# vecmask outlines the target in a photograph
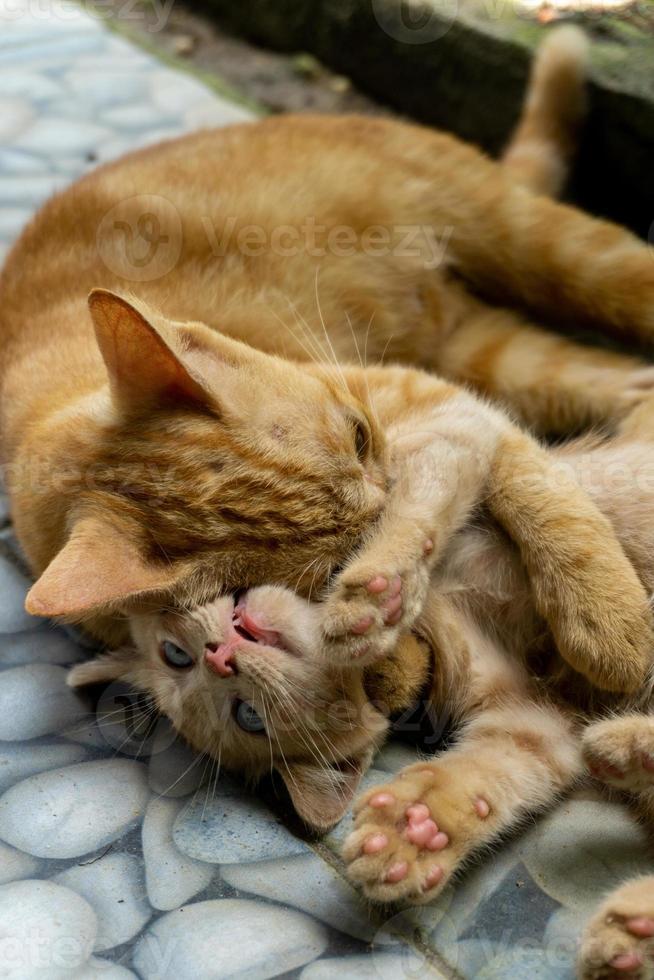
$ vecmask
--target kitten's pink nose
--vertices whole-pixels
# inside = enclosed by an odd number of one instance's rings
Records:
[[[223,678],[231,676],[235,673],[235,665],[233,660],[234,654],[234,647],[229,644],[221,644],[215,650],[210,648],[205,648],[205,661],[210,670],[211,670]]]

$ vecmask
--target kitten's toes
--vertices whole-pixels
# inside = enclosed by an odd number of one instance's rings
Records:
[[[411,571],[402,573],[362,568],[355,573],[351,570],[343,575],[334,592],[324,604],[322,625],[325,655],[332,664],[363,667],[389,654],[396,645],[401,631],[411,625],[421,609],[427,584],[427,574],[420,576]]]
[[[588,727],[583,737],[582,750],[588,770],[594,777],[607,784],[628,791],[647,789],[654,785],[654,718],[641,715],[633,715],[598,722]]]
[[[611,980],[622,977],[626,980],[654,980],[654,876],[628,882],[611,895],[587,927],[582,941],[578,970],[579,980]]]

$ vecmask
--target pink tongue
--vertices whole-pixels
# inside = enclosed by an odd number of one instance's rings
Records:
[[[234,670],[232,665],[234,651],[233,646],[226,644],[221,644],[215,651],[208,649],[205,652],[205,660],[209,668],[222,677],[228,677],[234,674]]]

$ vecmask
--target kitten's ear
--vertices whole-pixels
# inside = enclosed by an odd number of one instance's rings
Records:
[[[95,289],[90,293],[88,302],[98,344],[108,372],[113,396],[121,408],[134,411],[142,411],[165,403],[206,405],[210,398],[201,381],[192,375],[175,350],[173,336],[166,336],[162,327],[155,327],[144,314],[124,298],[103,289]]]
[[[142,556],[135,542],[135,533],[119,527],[108,520],[94,517],[79,519],[65,545],[28,592],[25,604],[26,611],[35,615],[51,617],[59,616],[74,617],[141,594],[166,590],[173,586],[181,576],[174,566],[151,562]]]
[[[67,685],[74,688],[92,684],[107,683],[125,678],[133,665],[135,657],[134,651],[126,648],[122,648],[110,653],[104,654],[94,659],[75,665],[68,673],[66,679]]]
[[[336,769],[329,771],[315,764],[290,764],[287,769],[279,771],[298,816],[312,829],[321,832],[325,832],[335,825],[345,814],[351,804],[359,786],[361,779],[371,762],[373,753],[372,749],[360,757],[344,760]]]

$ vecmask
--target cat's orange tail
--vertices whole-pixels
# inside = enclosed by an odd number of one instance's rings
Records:
[[[585,114],[586,102],[585,84],[587,71],[589,47],[584,32],[573,26],[567,25],[553,30],[542,44],[535,58],[522,113],[502,160],[503,166],[513,174],[518,182],[539,193],[555,196],[559,194],[566,180],[569,166],[577,148],[578,131]]]

